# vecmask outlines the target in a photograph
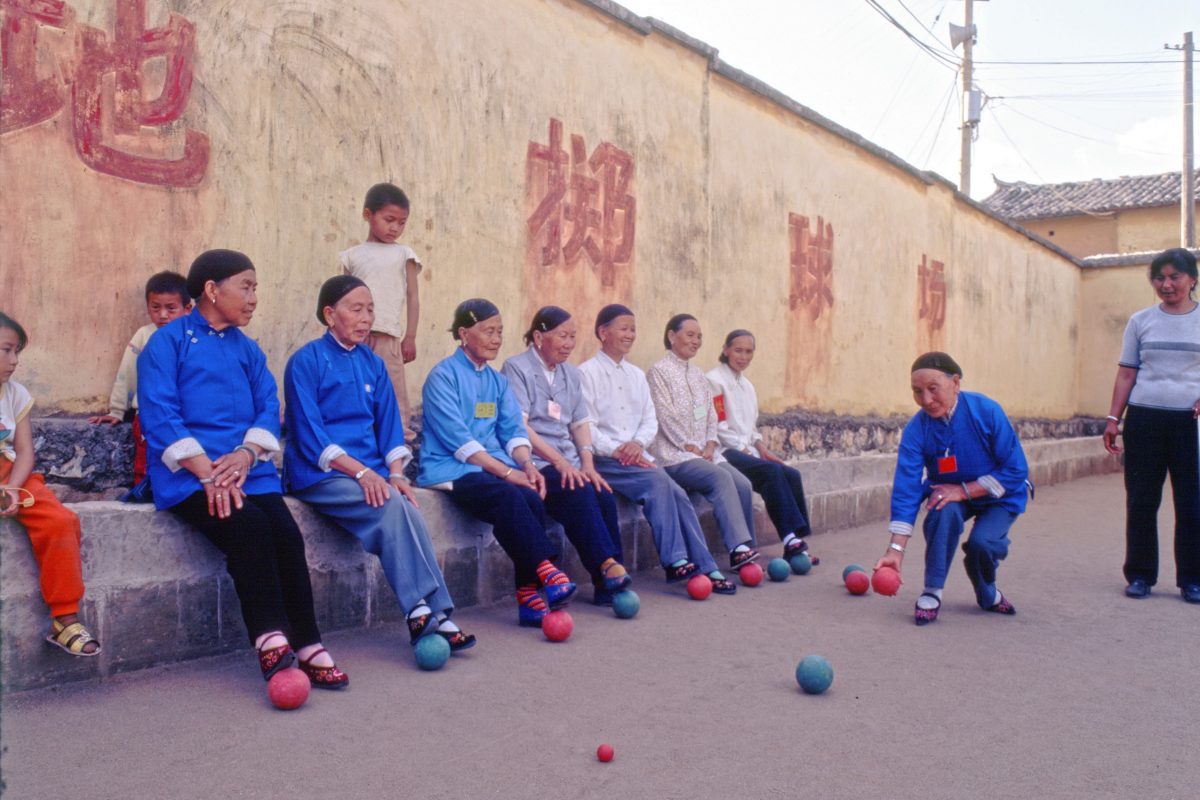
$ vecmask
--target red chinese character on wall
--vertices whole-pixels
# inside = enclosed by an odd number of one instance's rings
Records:
[[[918,285],[919,319],[926,321],[927,328],[931,333],[940,330],[945,323],[946,311],[946,288],[944,263],[936,260],[927,263],[927,256],[923,253],[921,262],[918,267]]]
[[[788,225],[790,245],[790,276],[789,307],[793,310],[806,307],[814,320],[818,319],[826,308],[833,306],[832,277],[834,236],[833,227],[821,217],[817,218],[815,231],[811,229],[808,217],[789,212]]]
[[[113,35],[92,26],[75,24],[73,11],[59,0],[0,0],[3,13],[3,110],[0,133],[28,128],[54,116],[63,106],[69,88],[72,131],[76,153],[92,169],[136,182],[182,188],[198,184],[206,172],[210,151],[209,140],[202,132],[184,129],[182,152],[176,157],[163,155],[165,128],[179,119],[190,97],[195,47],[195,26],[183,17],[172,13],[163,27],[146,29],[145,0],[115,0],[115,21]],[[38,76],[37,69],[38,25],[65,29],[77,49],[59,69],[67,78]],[[165,61],[165,77],[159,95],[147,100],[143,66],[157,58]],[[105,102],[105,78],[113,75],[111,104]]]
[[[551,118],[549,126],[548,144],[544,145],[530,141],[527,150],[527,191],[540,199],[527,221],[528,235],[536,242],[541,266],[548,267],[561,262],[571,269],[585,253],[606,288],[615,285],[616,267],[628,265],[632,259],[636,226],[636,201],[631,191],[635,165],[632,156],[609,142],[602,142],[588,155],[584,138],[576,133],[570,136],[570,154],[563,148],[563,127],[561,121]]]

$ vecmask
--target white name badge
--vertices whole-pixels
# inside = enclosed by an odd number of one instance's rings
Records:
[[[562,415],[562,410],[560,404],[553,400],[548,400],[548,415],[555,420],[560,420]]]
[[[704,420],[707,415],[708,407],[704,405],[698,405],[694,407],[693,415],[696,421]]]

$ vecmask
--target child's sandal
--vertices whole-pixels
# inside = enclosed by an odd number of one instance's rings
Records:
[[[914,609],[914,620],[916,625],[921,626],[936,622],[942,601],[937,596],[930,593],[922,593],[921,597],[925,597],[933,599],[938,603],[933,609],[927,609],[921,608],[918,604]]]
[[[328,653],[322,646],[311,655],[308,660],[302,660],[298,662],[299,667],[308,677],[312,686],[324,689],[337,690],[345,688],[348,684],[349,680],[348,676],[334,665],[328,667],[316,666],[312,664],[312,660],[322,653]]]
[[[78,621],[65,625],[56,619],[52,619],[52,626],[51,631],[46,637],[46,641],[72,655],[83,657],[93,657],[100,654],[101,648],[99,641],[93,637],[83,624]],[[90,643],[94,643],[97,647],[89,652],[84,648]]]

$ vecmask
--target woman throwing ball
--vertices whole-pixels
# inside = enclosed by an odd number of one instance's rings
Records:
[[[921,409],[907,424],[902,435],[893,485],[890,523],[891,543],[874,568],[889,566],[899,571],[922,503],[927,509],[923,527],[926,541],[924,590],[916,602],[915,623],[920,626],[936,621],[946,580],[965,522],[975,520],[966,544],[964,566],[975,590],[978,605],[985,610],[1006,615],[1016,614],[1014,607],[996,586],[996,568],[1009,552],[1009,529],[1026,506],[1028,467],[1017,435],[999,404],[984,395],[959,390],[963,371],[948,354],[933,351],[920,356],[910,368],[913,398]]]

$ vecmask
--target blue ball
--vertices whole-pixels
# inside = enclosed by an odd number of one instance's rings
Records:
[[[790,577],[791,569],[787,561],[781,558],[772,558],[768,564],[767,571],[769,578],[774,582],[780,582],[785,581]]]
[[[420,669],[430,671],[440,669],[450,657],[451,649],[449,644],[443,636],[434,633],[425,636],[419,640],[415,647],[416,662]]]
[[[853,563],[844,568],[842,575],[843,582],[850,573],[854,571],[858,571],[866,573],[866,569],[862,566],[856,563]]]
[[[617,593],[613,597],[613,609],[616,616],[623,619],[630,619],[637,615],[640,608],[640,599],[634,591],[626,589]]]
[[[801,553],[794,556],[790,559],[790,567],[791,571],[798,575],[805,575],[812,569],[812,562],[810,556],[805,553]]]
[[[829,688],[833,681],[833,669],[826,659],[818,655],[809,655],[802,659],[796,669],[796,679],[803,691],[809,694],[821,694]]]

